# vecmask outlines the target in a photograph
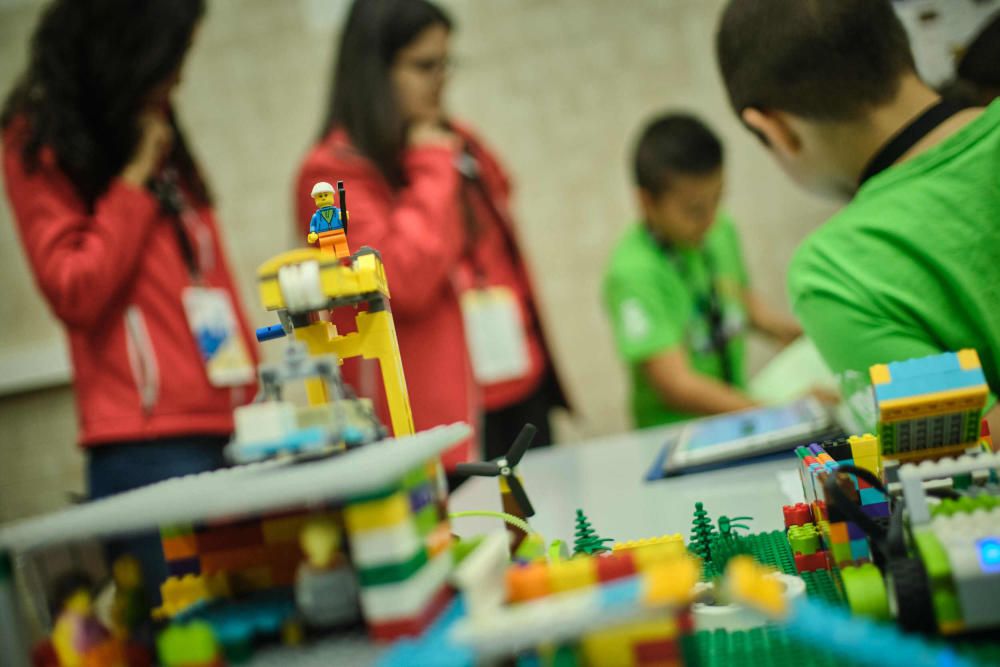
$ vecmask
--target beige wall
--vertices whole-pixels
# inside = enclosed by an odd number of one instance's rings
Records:
[[[608,329],[598,299],[600,273],[610,246],[635,213],[625,165],[628,148],[642,119],[667,106],[699,111],[724,137],[728,150],[727,205],[738,220],[752,277],[768,301],[784,308],[783,270],[797,242],[833,209],[796,191],[759,146],[737,124],[727,108],[712,57],[712,32],[721,0],[497,0],[454,0],[447,2],[459,24],[455,47],[458,64],[449,95],[454,113],[472,123],[502,157],[516,181],[516,209],[522,243],[535,274],[558,361],[579,411],[575,422],[559,424],[563,441],[627,428],[624,375],[613,353]],[[188,63],[177,106],[214,190],[231,257],[257,325],[273,323],[257,306],[252,290],[254,266],[290,244],[291,186],[296,166],[316,133],[327,84],[327,74],[345,3],[319,0],[213,0]],[[74,418],[70,390],[64,387],[0,399],[0,520],[42,511],[64,502],[66,491],[82,491],[80,456],[73,451]],[[57,329],[31,285],[4,200],[0,211],[0,353],[56,337]],[[42,1],[0,2],[0,89],[6,91],[25,63],[27,42]]]

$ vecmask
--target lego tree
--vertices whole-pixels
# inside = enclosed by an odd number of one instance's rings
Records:
[[[714,532],[714,526],[705,509],[702,502],[696,502],[695,507],[694,516],[691,533],[689,541],[689,550],[693,553],[698,556],[706,563],[711,562],[711,538]]]
[[[573,554],[576,555],[580,554],[593,555],[607,552],[611,550],[604,544],[607,542],[613,542],[613,539],[607,538],[601,538],[592,527],[588,519],[582,509],[576,509],[576,529]]]
[[[718,534],[711,539],[710,561],[718,573],[724,572],[730,559],[738,555],[751,553],[750,545],[747,539],[739,534],[737,529],[749,530],[749,526],[738,522],[752,519],[752,517],[729,517],[721,514],[718,520]]]

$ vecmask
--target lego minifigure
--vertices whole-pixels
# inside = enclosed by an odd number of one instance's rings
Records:
[[[115,588],[111,611],[112,621],[112,629],[116,637],[129,640],[149,615],[149,606],[145,596],[142,571],[139,561],[132,555],[126,554],[115,560],[112,569]]]
[[[321,250],[328,252],[334,252],[339,259],[351,256],[346,237],[346,215],[342,216],[342,211],[334,203],[334,188],[330,183],[322,181],[316,183],[313,187],[311,193],[317,208],[310,221],[309,230],[307,240],[310,244],[318,242]]]
[[[91,589],[92,583],[89,577],[80,573],[72,573],[63,578],[57,587],[57,599],[59,606],[59,612],[53,630],[51,641],[61,667],[82,667],[88,651],[104,643],[108,636],[107,632],[94,615]]]
[[[324,628],[356,622],[360,617],[357,582],[353,572],[340,551],[341,545],[340,529],[333,520],[326,518],[313,518],[303,528],[300,535],[300,541],[306,560],[299,566],[295,587],[295,597],[299,610],[308,626]]]

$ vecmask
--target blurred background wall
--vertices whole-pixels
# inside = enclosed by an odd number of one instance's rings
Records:
[[[723,0],[499,0],[441,0],[457,21],[454,49],[457,62],[449,90],[452,113],[470,122],[499,153],[515,180],[518,232],[537,281],[558,364],[576,405],[576,416],[558,421],[558,438],[564,442],[627,429],[624,371],[615,356],[599,299],[599,281],[609,248],[636,213],[625,161],[639,126],[649,115],[670,107],[696,111],[715,127],[727,145],[728,177],[726,206],[737,218],[752,279],[768,302],[785,309],[784,269],[797,243],[835,208],[833,203],[813,199],[797,191],[729,112],[714,63],[713,32]],[[300,240],[292,238],[292,183],[299,161],[316,136],[328,89],[331,64],[347,2],[343,0],[209,0],[208,12],[188,60],[177,100],[180,118],[213,189],[230,256],[255,326],[274,323],[256,303],[254,267]],[[51,509],[67,502],[70,493],[83,493],[82,457],[74,445],[75,417],[61,334],[32,281],[16,237],[7,200],[0,197],[0,521]],[[0,0],[0,90],[5,95],[26,64],[29,38],[45,2],[41,0]],[[761,343],[752,348],[751,365],[758,368],[770,352]]]

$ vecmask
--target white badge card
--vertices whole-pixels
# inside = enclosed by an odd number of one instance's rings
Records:
[[[184,289],[182,299],[190,329],[203,359],[210,384],[216,387],[228,387],[245,385],[254,381],[255,369],[237,322],[232,302],[228,293],[222,289],[191,286]]]
[[[517,299],[512,290],[505,287],[490,287],[492,288],[468,290],[462,294],[461,303],[467,343],[475,377],[479,384],[486,385],[522,378],[530,372],[530,359],[523,321]]]

